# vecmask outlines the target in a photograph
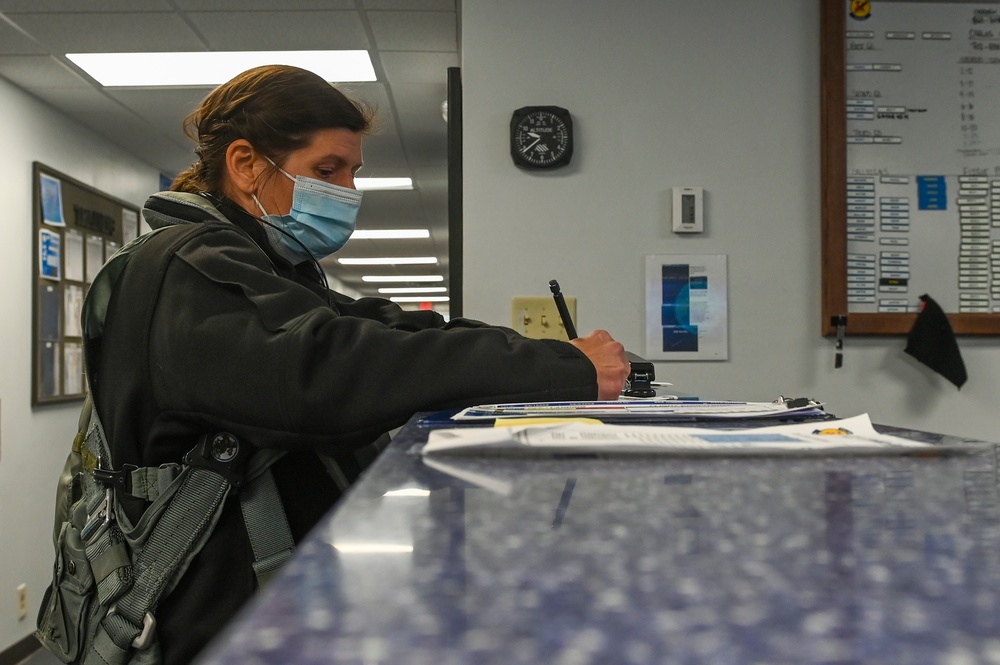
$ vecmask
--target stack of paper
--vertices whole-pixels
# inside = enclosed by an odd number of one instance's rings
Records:
[[[466,408],[451,418],[457,421],[465,421],[504,418],[571,417],[588,417],[603,420],[626,420],[630,421],[653,420],[683,421],[689,420],[771,418],[780,417],[809,417],[825,415],[821,404],[810,401],[799,406],[791,407],[784,401],[769,402],[693,401],[654,398],[628,400],[565,402],[537,402],[482,405]]]
[[[910,454],[964,450],[972,450],[975,446],[948,447],[937,444],[919,442],[879,433],[873,428],[867,413],[853,418],[755,428],[731,429],[693,427],[606,424],[598,422],[560,421],[539,424],[532,421],[498,421],[498,428],[461,427],[433,430],[422,451],[423,455],[458,454],[501,455],[642,454],[691,455]]]

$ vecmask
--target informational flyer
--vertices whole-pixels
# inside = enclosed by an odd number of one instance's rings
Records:
[[[86,282],[91,284],[104,264],[104,240],[101,236],[88,235],[86,241],[86,248],[85,252],[86,260]]]
[[[72,281],[83,281],[84,277],[84,238],[82,234],[73,230],[66,230],[63,237],[64,243],[64,279]]]
[[[646,293],[646,358],[650,360],[724,360],[728,358],[727,255],[651,255],[646,257],[645,275]]]
[[[41,205],[43,218],[43,222],[49,225],[62,227],[66,225],[62,210],[62,192],[61,181],[45,174],[41,174],[39,178],[39,183],[41,194]]]
[[[41,277],[48,279],[57,280],[61,280],[61,259],[62,255],[60,234],[46,229],[41,229],[39,232],[39,273]]]
[[[68,337],[82,337],[82,322],[81,324],[84,295],[83,288],[79,286],[67,284],[64,289],[64,335]]]
[[[64,377],[63,381],[64,389],[64,393],[70,395],[83,393],[83,364],[82,345],[78,343],[71,343],[67,342],[64,346]]]

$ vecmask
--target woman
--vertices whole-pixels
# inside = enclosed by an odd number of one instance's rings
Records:
[[[528,340],[507,329],[461,319],[447,323],[434,312],[405,312],[381,298],[350,299],[327,289],[317,261],[339,249],[351,234],[361,196],[354,188],[354,175],[362,164],[362,140],[371,125],[368,113],[318,76],[293,67],[269,66],[249,70],[212,92],[188,121],[189,134],[197,141],[198,162],[176,179],[171,190],[150,197],[142,214],[156,232],[135,252],[110,301],[101,347],[106,350],[91,369],[94,400],[112,447],[114,464],[145,467],[178,462],[203,433],[227,431],[257,447],[289,451],[272,469],[294,538],[301,539],[377,452],[372,443],[416,412],[492,402],[616,397],[630,368],[622,346],[601,330],[572,342]],[[166,663],[187,663],[255,591],[254,559],[236,500],[227,506],[216,530],[180,582],[156,610],[157,632]],[[146,506],[134,499],[122,505],[134,522]],[[320,461],[317,452],[335,460],[332,473]]]

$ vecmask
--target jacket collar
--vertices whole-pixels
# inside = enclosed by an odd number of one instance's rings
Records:
[[[298,276],[312,282],[320,283],[319,267],[307,262],[294,266],[272,248],[266,233],[256,218],[230,199],[206,193],[197,194],[185,192],[164,191],[154,194],[146,201],[142,213],[147,224],[154,229],[174,225],[203,223],[213,221],[233,224],[247,235],[267,256],[276,269],[288,276]]]

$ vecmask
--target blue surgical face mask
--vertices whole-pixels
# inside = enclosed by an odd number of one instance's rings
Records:
[[[354,231],[362,196],[361,192],[304,176],[294,177],[275,165],[279,171],[294,182],[293,199],[289,213],[284,215],[268,214],[254,194],[253,199],[262,212],[262,219],[275,227],[265,225],[265,229],[273,247],[285,258],[294,264],[312,259],[319,260],[334,253],[343,247]]]

